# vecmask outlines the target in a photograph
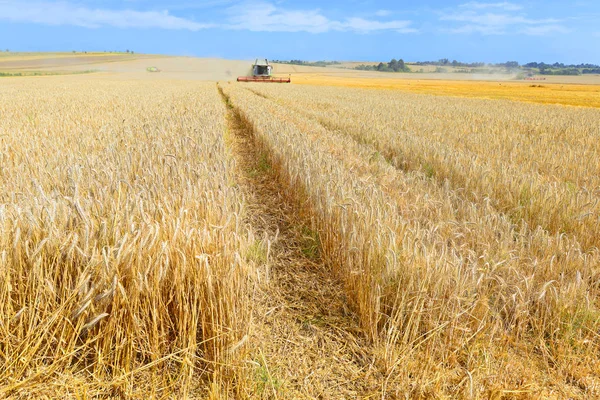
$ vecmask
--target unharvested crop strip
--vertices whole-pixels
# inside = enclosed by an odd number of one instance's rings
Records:
[[[484,208],[477,212],[477,207],[470,212],[468,203],[463,203],[467,210],[462,210],[465,214],[458,219],[468,217],[460,227],[454,227],[452,215],[443,215],[429,214],[432,221],[428,224],[426,214],[422,214],[421,225],[425,227],[430,226],[432,230],[427,239],[421,241],[426,247],[430,257],[428,262],[432,263],[425,274],[419,266],[418,258],[403,259],[415,268],[409,274],[421,281],[425,280],[430,295],[435,298],[462,297],[466,303],[461,306],[457,306],[459,310],[471,302],[478,303],[478,296],[468,301],[468,296],[461,295],[460,287],[465,289],[469,287],[485,299],[491,300],[496,296],[500,306],[493,314],[486,317],[499,317],[508,323],[504,328],[514,329],[515,325],[522,328],[515,331],[524,333],[533,331],[545,335],[554,330],[553,324],[559,324],[566,323],[578,313],[579,305],[578,301],[572,302],[574,297],[586,296],[586,290],[578,283],[574,285],[565,281],[558,285],[563,291],[551,299],[546,297],[547,290],[553,285],[549,283],[558,273],[566,268],[572,272],[571,279],[576,281],[581,273],[593,273],[589,268],[591,260],[582,254],[561,238],[553,239],[545,236],[545,232],[539,231],[530,232],[526,229],[517,234],[523,237],[514,243],[512,236],[518,233],[506,222],[496,222],[485,215],[491,210]],[[248,110],[253,104],[257,111],[253,115],[255,123],[263,127],[263,135],[279,135],[288,134],[292,129],[290,125],[296,125],[299,130],[293,138],[288,137],[289,142],[295,144],[286,147],[292,147],[298,151],[294,155],[297,163],[301,162],[306,168],[308,163],[304,150],[298,149],[300,141],[307,141],[309,145],[314,144],[311,148],[311,152],[327,152],[333,155],[337,163],[337,168],[346,168],[353,171],[353,178],[347,176],[340,178],[330,171],[336,171],[336,167],[328,167],[336,163],[328,162],[323,168],[332,180],[341,179],[352,180],[354,177],[359,180],[353,182],[355,189],[364,183],[362,179],[375,181],[379,185],[380,189],[373,188],[374,192],[382,189],[390,194],[394,193],[393,188],[400,185],[399,191],[394,197],[393,202],[402,200],[405,206],[399,208],[398,212],[408,218],[403,224],[410,227],[415,221],[411,222],[410,213],[406,213],[402,208],[412,206],[417,212],[413,217],[417,216],[423,200],[428,198],[428,191],[433,197],[432,204],[439,203],[444,204],[438,187],[426,179],[417,179],[402,184],[402,177],[388,165],[386,170],[386,163],[377,159],[376,154],[366,148],[357,147],[350,142],[344,141],[343,136],[329,133],[319,126],[296,116],[290,111],[273,104],[269,105],[263,100],[236,92],[243,110]],[[454,284],[455,294],[444,296],[441,282],[426,281],[434,275],[443,276],[452,276],[462,270],[461,274],[469,275],[469,265],[478,265],[479,254],[474,253],[473,258],[469,255],[470,247],[477,242],[481,242],[482,249],[489,246],[491,253],[482,253],[488,262],[480,264],[477,268],[482,274],[479,279],[473,276],[477,284],[468,279]],[[394,228],[404,239],[398,250],[398,255],[408,250],[411,240],[407,237],[418,237],[428,231],[414,224],[414,228],[398,230],[398,226]],[[327,185],[327,182],[315,181],[313,176],[308,184],[301,185],[304,191],[316,190],[312,186]],[[513,319],[513,312],[524,307],[530,311],[529,317]],[[271,115],[275,115],[285,124],[279,124],[259,115],[258,108]],[[570,258],[560,266],[556,265],[556,254],[571,254]],[[392,271],[384,280],[388,279],[401,271],[409,271],[390,266],[388,271]],[[416,192],[425,195],[419,200],[415,199],[411,201],[410,197],[415,195],[410,193],[411,185]],[[470,228],[475,242],[463,241],[460,236],[453,236],[456,234],[469,236]],[[573,314],[560,315],[561,311],[566,304],[570,304]],[[456,243],[447,247],[439,239],[442,232],[448,240]],[[325,220],[323,229],[335,229],[335,222]],[[551,301],[545,304],[529,301],[533,296]],[[501,305],[510,298],[517,301],[510,312],[511,307],[507,308],[508,304]],[[527,272],[532,263],[538,266],[533,274],[529,277],[531,271]],[[506,232],[506,240],[494,237],[501,232]],[[410,294],[409,285],[393,282],[399,285]],[[534,254],[528,254],[531,245],[530,241],[535,244]],[[312,175],[310,171],[296,172],[297,175]],[[530,325],[529,322],[540,320],[544,320],[542,324]],[[379,297],[385,308],[386,296]],[[445,192],[445,196],[456,196],[451,192]],[[539,270],[539,266],[546,265],[544,272]],[[325,200],[312,197],[312,202]],[[514,295],[510,295],[507,290],[515,290]],[[358,201],[365,201],[357,198],[352,205],[356,205]],[[430,311],[426,307],[419,312],[426,312]],[[282,143],[277,148],[283,148],[287,146]],[[414,315],[414,310],[404,315]],[[450,223],[443,227],[445,219]],[[336,262],[348,262],[337,258]],[[456,327],[455,320],[448,327],[452,326]],[[332,247],[339,246],[334,240]],[[456,266],[452,268],[446,268],[449,264]],[[443,311],[449,312],[452,308],[447,308]],[[369,273],[379,273],[375,269]],[[397,195],[404,190],[406,194]],[[451,258],[460,254],[460,258]],[[441,249],[442,253],[435,253]],[[491,285],[492,282],[501,283]],[[575,296],[574,291],[580,294]],[[393,175],[397,178],[390,179]],[[521,285],[526,282],[526,287]],[[291,165],[290,168],[298,168]],[[272,133],[267,132],[272,129]],[[355,196],[360,193],[355,192]],[[476,240],[479,236],[480,241]],[[545,243],[549,240],[550,244]]]
[[[519,271],[517,275],[509,278],[511,274],[503,275],[503,279],[521,281],[522,277],[518,275],[535,277],[531,289],[543,287],[550,281],[557,279],[564,279],[565,274],[573,279],[577,274],[589,273],[588,279],[593,282],[598,273],[593,266],[598,264],[599,254],[595,252],[584,254],[576,242],[562,235],[549,235],[541,229],[530,229],[526,226],[513,224],[503,214],[499,213],[487,202],[472,202],[465,198],[461,192],[454,191],[446,185],[439,185],[417,171],[405,173],[392,170],[386,165],[388,161],[383,161],[377,148],[369,143],[354,145],[348,144],[343,133],[329,130],[298,115],[293,121],[303,131],[329,138],[327,143],[324,147],[344,160],[344,156],[352,149],[360,155],[359,160],[363,160],[364,177],[370,177],[401,204],[399,212],[407,218],[417,220],[421,226],[440,231],[452,242],[451,251],[461,254],[464,259],[476,264],[502,265],[507,270]],[[356,170],[357,163],[353,162],[349,167]]]
[[[445,114],[443,100],[420,102],[418,96],[412,96],[410,103],[401,103],[399,117],[392,104],[367,97],[367,101],[357,97],[361,93],[350,92],[348,97],[337,96],[333,98],[321,95],[317,105],[307,94],[297,93],[306,99],[277,96],[278,88],[256,88],[261,93],[275,96],[278,101],[312,116],[331,129],[350,135],[360,142],[374,145],[383,155],[397,166],[406,170],[421,170],[442,182],[447,179],[456,188],[464,188],[466,197],[474,202],[489,197],[494,207],[510,216],[518,225],[523,218],[533,227],[541,226],[553,233],[568,233],[573,235],[586,250],[600,244],[600,203],[597,198],[598,176],[598,160],[599,148],[593,138],[597,136],[600,119],[598,110],[578,110],[555,107],[545,107],[553,112],[551,122],[536,120],[535,115],[544,106],[526,106],[531,113],[522,117],[518,103],[502,102],[511,112],[501,113],[509,120],[500,122],[490,101],[455,100],[456,106]],[[409,95],[389,95],[391,101],[395,98]],[[474,103],[483,105],[476,113]],[[463,133],[462,126],[475,133]],[[562,121],[567,115],[569,123]],[[524,122],[519,118],[526,118],[530,120]]]

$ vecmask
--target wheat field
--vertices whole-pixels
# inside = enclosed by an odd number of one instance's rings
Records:
[[[512,79],[508,79],[501,81],[495,81],[493,76],[477,76],[473,78],[468,73],[465,77],[455,76],[463,74],[403,74],[402,79],[385,73],[365,73],[363,77],[352,72],[345,75],[341,73],[331,73],[325,74],[313,71],[295,76],[293,81],[301,85],[369,88],[378,90],[387,89],[433,95],[506,100],[516,100],[533,103],[544,104],[555,104],[590,107],[600,107],[600,80],[598,75],[586,77],[573,77],[557,76],[547,77],[548,81],[538,81],[534,84],[530,81],[519,81]]]
[[[0,316],[0,398],[401,398],[530,399],[600,397],[600,177],[600,109],[509,100],[455,97],[353,87],[219,83],[166,78],[127,80],[108,75],[25,78],[6,78],[0,88]]]
[[[380,348],[380,360],[389,382],[407,373],[422,384],[420,396],[437,396],[440,392],[468,397],[484,387],[490,397],[517,394],[546,397],[553,394],[548,385],[561,385],[560,380],[579,382],[584,388],[597,391],[598,356],[598,247],[597,179],[598,157],[592,142],[598,137],[600,114],[596,109],[551,108],[520,103],[464,100],[386,92],[373,95],[372,91],[331,88],[256,85],[248,90],[225,86],[271,154],[287,186],[300,189],[302,203],[309,203],[329,267],[343,282],[365,332]],[[409,387],[400,380],[400,393],[410,392]],[[460,382],[455,393],[450,383]],[[503,391],[519,382],[518,389]],[[569,146],[569,151],[554,149]]]
[[[243,257],[247,236],[242,225],[243,200],[233,183],[233,162],[224,141],[225,109],[211,82],[190,89],[184,81],[149,84],[43,80],[20,82],[2,90],[0,129],[0,262],[3,273],[0,285],[0,396],[46,396],[73,395],[91,397],[105,392],[115,396],[157,396],[204,390],[227,375],[235,344],[246,335],[249,315],[247,285],[251,274]]]

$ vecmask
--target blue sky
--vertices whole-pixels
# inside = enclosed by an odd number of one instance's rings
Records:
[[[535,61],[575,63],[587,62],[600,64],[600,1],[574,1],[534,0],[446,1],[436,0],[406,1],[332,0],[328,1],[254,0],[161,1],[157,0],[36,0],[30,1],[0,0],[0,47],[18,51],[61,51],[82,50],[95,51],[132,49],[138,52],[246,59],[261,56],[273,59],[340,60],[378,61],[399,58],[411,61],[445,58],[467,61],[501,62],[511,60],[522,62]]]

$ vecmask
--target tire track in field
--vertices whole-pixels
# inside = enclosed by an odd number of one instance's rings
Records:
[[[238,181],[247,199],[247,220],[256,237],[264,239],[253,248],[258,250],[251,255],[256,261],[268,264],[268,280],[261,282],[256,294],[255,309],[251,331],[251,364],[254,369],[246,386],[250,398],[313,398],[332,399],[365,398],[380,393],[383,379],[374,366],[373,348],[365,341],[357,320],[347,306],[342,285],[328,274],[328,269],[319,255],[318,240],[308,227],[310,225],[295,201],[290,196],[293,191],[280,185],[275,168],[268,164],[264,151],[249,125],[231,105],[223,92],[219,89],[228,108],[229,141],[238,167]]]

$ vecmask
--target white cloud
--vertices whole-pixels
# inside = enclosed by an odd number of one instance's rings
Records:
[[[478,25],[474,24],[469,24],[454,28],[447,29],[444,31],[451,33],[464,34],[479,33],[485,35],[501,35],[505,33],[503,29],[498,27]]]
[[[373,20],[369,20],[361,18],[348,18],[342,25],[344,29],[352,30],[366,33],[374,31],[392,30],[403,33],[413,33],[418,31],[410,27],[411,21],[392,21],[382,22]]]
[[[246,3],[233,6],[228,9],[229,17],[228,21],[230,29],[246,29],[252,31],[262,31],[273,32],[277,31],[290,32],[294,32],[305,31],[315,33],[327,32],[332,29],[339,28],[336,24],[325,17],[318,10],[300,11],[292,11],[279,9],[270,3]]]
[[[455,33],[479,33],[485,35],[500,35],[512,33],[516,33],[528,35],[545,35],[555,33],[561,33],[569,31],[564,26],[560,25],[560,20],[552,18],[536,19],[530,18],[522,12],[518,12],[522,7],[512,3],[505,2],[499,3],[487,3],[471,2],[460,5],[457,12],[443,14],[439,20],[462,23],[462,25],[445,29],[446,32]]]
[[[384,17],[388,16],[392,14],[392,11],[388,10],[383,10],[383,9],[375,12],[374,15],[378,17]]]
[[[411,22],[402,20],[382,21],[353,17],[342,20],[333,20],[323,15],[319,9],[305,10],[287,10],[266,2],[256,2],[254,3],[244,3],[233,6],[228,9],[229,18],[227,28],[234,29],[246,29],[252,31],[281,32],[302,32],[319,33],[331,31],[353,31],[363,33],[368,33],[376,31],[395,31],[403,33],[417,32],[415,28],[410,28]]]
[[[468,22],[480,25],[494,27],[503,27],[520,24],[530,25],[554,23],[559,21],[555,19],[530,19],[520,15],[489,13],[481,14],[471,11],[452,14],[442,16],[441,20],[451,21]]]
[[[485,9],[500,9],[506,11],[515,11],[522,10],[523,6],[514,3],[506,2],[488,3],[484,3],[473,1],[461,5],[458,7],[478,10]]]
[[[33,23],[57,26],[62,25],[68,25],[92,28],[97,28],[105,26],[111,26],[121,28],[154,28],[196,31],[212,27],[215,25],[199,23],[191,20],[170,15],[168,11],[148,11],[114,10],[95,8],[89,8],[65,2],[52,2],[34,1],[25,5],[14,1],[0,2],[0,20],[15,22]]]
[[[522,33],[527,35],[542,36],[553,33],[567,33],[570,31],[563,26],[559,25],[542,25],[538,26],[531,26],[523,28],[521,32]]]
[[[0,21],[41,24],[57,26],[66,25],[95,28],[108,26],[122,28],[152,28],[197,31],[210,28],[274,32],[301,32],[320,33],[332,31],[352,31],[362,33],[368,33],[378,31],[395,31],[403,33],[416,32],[410,21],[398,20],[384,21],[354,17],[338,20],[327,18],[319,9],[299,10],[284,9],[267,2],[242,2],[226,8],[225,18],[219,22],[204,23],[172,15],[167,11],[152,11],[120,10],[90,7],[65,1],[38,0],[24,5],[15,0],[0,0]],[[210,6],[230,4],[232,0],[214,0],[209,2]],[[190,8],[190,3],[173,3],[174,8]],[[374,15],[381,17],[389,15],[387,10],[380,10]],[[137,1],[129,1],[130,5]]]

